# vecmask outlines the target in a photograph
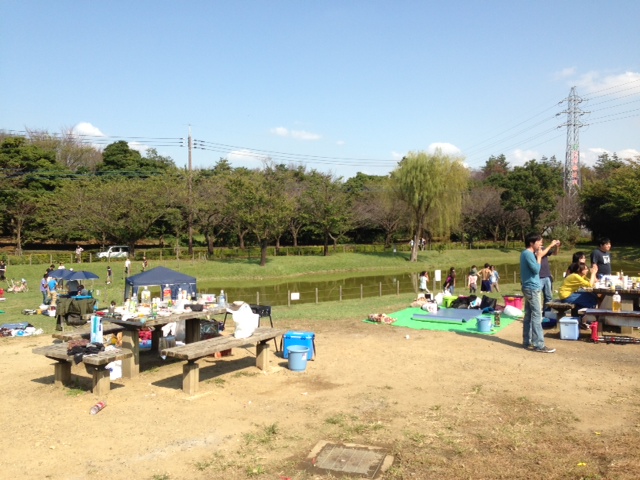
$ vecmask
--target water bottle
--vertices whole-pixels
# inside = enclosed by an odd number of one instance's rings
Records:
[[[612,297],[612,310],[615,312],[620,312],[621,310],[621,297],[617,291]]]
[[[226,296],[223,289],[222,289],[218,298],[218,303],[220,307],[225,308],[226,308]]]
[[[96,414],[106,407],[106,402],[101,401],[96,404],[91,408],[90,413],[91,415],[95,415]]]

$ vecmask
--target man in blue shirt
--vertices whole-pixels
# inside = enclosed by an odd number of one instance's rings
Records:
[[[542,244],[542,238],[540,234],[530,233],[525,240],[525,250],[521,253],[520,262],[521,277],[522,289],[525,300],[525,314],[523,324],[523,346],[528,349],[533,348],[536,352],[545,353],[554,353],[556,349],[552,349],[545,346],[543,330],[542,329],[542,313],[541,284],[539,275],[541,260],[543,255]]]

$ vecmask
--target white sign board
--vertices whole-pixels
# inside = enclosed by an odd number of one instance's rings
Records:
[[[441,280],[441,270],[435,270],[434,275],[434,279],[436,282],[440,282]]]
[[[300,298],[300,293],[298,292],[292,292],[291,295],[291,300],[299,300]]]

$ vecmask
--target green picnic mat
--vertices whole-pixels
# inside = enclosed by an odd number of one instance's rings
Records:
[[[424,320],[415,320],[411,318],[415,314],[426,314],[427,312],[419,308],[408,308],[388,315],[396,320],[391,326],[409,328],[419,330],[445,331],[465,333],[491,335],[499,332],[507,326],[514,322],[514,318],[508,317],[503,314],[501,316],[500,327],[494,327],[490,332],[486,333],[478,332],[477,327],[477,323],[475,319],[468,320],[466,323],[447,323],[446,320],[442,322],[431,322]],[[377,322],[372,322],[366,319],[365,322],[377,324]],[[478,316],[482,314],[478,309]]]

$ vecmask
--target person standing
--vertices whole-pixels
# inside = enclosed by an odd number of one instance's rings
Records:
[[[547,247],[542,249],[542,255],[539,275],[540,279],[543,297],[543,301],[542,312],[546,311],[546,306],[553,298],[553,277],[550,270],[549,257],[557,253],[561,242],[558,240],[553,240]]]
[[[43,301],[42,303],[46,305],[48,302],[48,280],[47,282],[48,275],[49,274],[45,273],[41,281],[40,287],[40,291],[42,295]]]
[[[148,261],[146,256],[147,255],[143,256],[142,267],[142,272],[145,272],[148,266]]]
[[[106,283],[107,285],[111,284],[112,280],[112,270],[110,266],[111,265],[108,265],[107,270],[107,278]]]
[[[426,271],[422,271],[419,276],[419,290],[421,293],[428,294],[430,293],[428,289],[428,285],[429,279],[428,273]]]
[[[491,293],[491,271],[490,264],[486,263],[485,262],[483,270],[482,268],[479,273],[481,281],[481,292],[486,292]]]
[[[610,255],[611,243],[609,238],[602,238],[599,243],[599,248],[595,249],[591,254],[591,265],[597,265],[597,277],[598,279],[604,276],[611,275],[611,259]]]
[[[6,279],[6,272],[7,268],[6,264],[4,260],[0,260],[0,279],[1,281],[5,281]]]
[[[456,280],[456,272],[454,268],[455,267],[451,267],[449,271],[449,273],[445,281],[444,287],[445,291],[449,289],[450,295],[454,295],[455,286]]]
[[[84,250],[81,246],[77,245],[77,247],[75,251],[76,261],[76,263],[82,263],[82,253]]]
[[[542,326],[541,284],[539,276],[542,253],[542,238],[540,234],[531,233],[526,236],[525,243],[526,248],[522,252],[520,258],[520,267],[522,290],[525,301],[525,313],[523,323],[523,346],[528,349],[533,348],[535,352],[546,353],[553,353],[557,350],[546,347]]]
[[[124,265],[124,270],[125,276],[128,276],[130,274],[131,262],[129,258],[127,258]]]
[[[495,290],[496,292],[500,292],[499,287],[499,282],[500,276],[497,270],[494,265],[490,265],[491,272],[490,281],[492,290]]]
[[[54,306],[56,306],[57,302],[57,283],[56,279],[52,277],[48,277],[48,292],[49,296],[48,301],[49,305]]]
[[[475,265],[473,265],[470,272],[468,276],[467,285],[469,289],[469,293],[472,294],[476,294],[478,277],[477,270]]]

